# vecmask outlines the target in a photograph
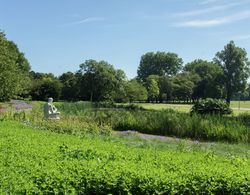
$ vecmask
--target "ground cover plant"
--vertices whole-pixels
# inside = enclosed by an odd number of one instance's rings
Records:
[[[48,131],[43,131],[31,128],[18,122],[4,120],[0,124],[0,193],[64,193],[105,194],[109,193],[116,194],[165,194],[170,193],[181,194],[207,194],[211,193],[220,194],[243,194],[249,192],[249,183],[250,167],[249,158],[230,155],[224,156],[218,155],[211,151],[203,152],[196,150],[186,152],[180,144],[179,149],[171,150],[172,149],[159,150],[155,148],[151,148],[125,145],[119,141],[110,139],[109,137],[87,136],[78,136],[63,134],[58,134]]]

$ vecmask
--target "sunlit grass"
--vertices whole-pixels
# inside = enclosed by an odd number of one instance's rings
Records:
[[[158,142],[144,140],[134,137],[127,138],[95,135],[89,136],[79,136],[53,133],[49,131],[43,131],[26,126],[18,122],[8,121],[4,121],[0,123],[0,145],[2,149],[0,153],[0,194],[94,194],[136,194],[170,194],[221,194],[222,192],[228,194],[242,194],[247,193],[249,177],[249,158],[246,145],[235,145],[219,144],[207,143],[207,145],[200,143],[191,143],[188,141],[174,141],[170,144],[166,144]],[[241,151],[241,146],[243,146],[245,151]],[[240,152],[239,156],[237,153],[238,149]]]
[[[190,110],[192,106],[191,104],[175,104],[151,103],[135,103],[140,106],[141,106],[146,109],[158,110],[167,109],[173,109],[180,112],[186,112],[186,113],[190,112]],[[250,113],[250,101],[241,101],[239,107],[239,102],[237,101],[231,101],[230,106],[233,110],[233,114],[236,115],[243,113]]]
[[[146,109],[160,110],[167,109],[172,109],[182,112],[189,112],[192,106],[193,105],[185,104],[170,104],[154,103],[137,103],[137,105],[141,106]]]

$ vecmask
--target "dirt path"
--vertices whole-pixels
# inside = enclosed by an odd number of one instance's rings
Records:
[[[123,135],[121,136],[130,135],[137,136],[137,137],[148,140],[152,140],[167,141],[174,141],[179,142],[184,140],[190,143],[199,143],[199,141],[195,140],[188,139],[182,138],[184,139],[179,138],[166,136],[154,135],[141,133],[137,131],[132,130],[129,130],[125,131],[114,131],[113,134],[116,135]]]

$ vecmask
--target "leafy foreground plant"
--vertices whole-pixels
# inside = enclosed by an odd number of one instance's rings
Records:
[[[189,153],[178,150],[160,150],[139,148],[126,146],[119,142],[115,142],[109,139],[102,139],[98,137],[90,137],[86,136],[82,138],[64,134],[58,134],[47,131],[38,131],[23,125],[17,122],[3,121],[0,124],[0,193],[6,194],[15,193],[69,193],[92,194],[130,194],[207,194],[211,193],[220,194],[241,194],[248,193],[250,189],[249,177],[250,173],[250,162],[248,158],[230,156],[226,157],[216,155],[213,153],[195,152]]]

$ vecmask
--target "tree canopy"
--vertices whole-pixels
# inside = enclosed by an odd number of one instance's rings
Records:
[[[145,82],[148,76],[152,75],[167,76],[172,76],[177,74],[182,68],[183,60],[179,58],[177,54],[168,52],[169,53],[163,52],[155,52],[157,53],[152,52],[148,52],[141,57],[140,63],[137,71],[139,79]]]
[[[129,102],[138,101],[143,101],[147,100],[148,94],[148,93],[145,87],[139,82],[135,79],[133,79],[131,80],[126,82],[125,85],[125,89],[126,97],[127,97]]]
[[[31,90],[30,92],[30,96],[31,96],[33,100],[39,100],[46,101],[49,97],[53,97],[55,101],[56,100],[60,100],[59,99],[61,95],[62,84],[59,79],[52,74],[50,72],[49,74],[43,73],[37,73],[33,71],[31,71],[30,76],[31,74],[32,84]]]
[[[62,84],[61,99],[66,100],[70,100],[70,101],[79,99],[78,98],[79,93],[78,86],[78,79],[76,74],[71,72],[65,72],[67,73],[63,73],[59,78],[59,79]]]
[[[18,95],[26,93],[30,86],[29,85],[29,75],[30,66],[28,61],[24,56],[24,54],[20,52],[17,46],[14,42],[8,40],[3,32],[0,32],[0,101],[5,101]]]
[[[202,98],[221,98],[223,95],[223,86],[222,82],[223,72],[220,66],[212,62],[209,62],[204,60],[198,59],[199,60],[194,60],[194,61],[187,64],[184,68],[185,71],[190,72],[197,75],[197,76],[194,82],[195,84],[193,95],[193,98],[197,99]]]
[[[107,62],[103,61],[88,60],[86,61],[80,65],[80,69],[77,73],[81,74],[80,89],[80,94],[83,99],[94,101],[108,100],[112,100],[113,97],[112,97],[116,90],[120,88],[122,82],[125,78],[125,74],[122,70],[118,70],[114,69],[113,65],[112,65]]]
[[[246,88],[247,80],[249,76],[249,66],[250,64],[247,57],[247,52],[243,49],[239,47],[238,48],[232,40],[231,42],[226,45],[223,50],[217,53],[214,59],[215,64],[216,63],[222,68],[224,75],[223,79],[226,91],[226,99],[229,104],[231,102],[230,101],[233,95],[238,92],[243,92]]]

